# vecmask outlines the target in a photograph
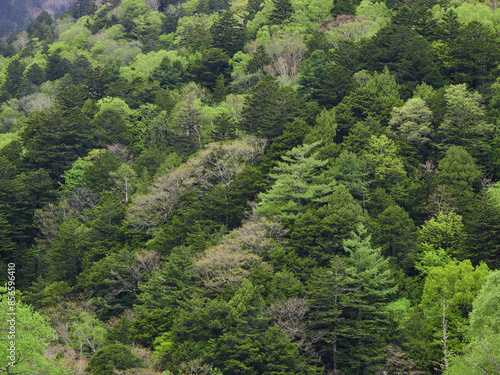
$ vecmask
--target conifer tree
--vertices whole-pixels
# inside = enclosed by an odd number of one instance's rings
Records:
[[[276,173],[272,173],[268,176],[276,180],[272,188],[267,192],[259,194],[260,203],[257,211],[263,213],[280,213],[289,218],[294,219],[301,217],[307,203],[313,201],[317,202],[324,201],[326,195],[332,191],[332,184],[327,182],[323,174],[318,170],[322,167],[326,165],[327,161],[317,160],[315,154],[311,155],[312,150],[320,143],[316,143],[295,147],[283,157],[284,162],[278,162],[278,166],[275,169]]]
[[[384,337],[388,329],[388,313],[386,308],[390,298],[397,291],[392,274],[389,268],[389,262],[381,254],[380,248],[373,248],[371,244],[371,238],[363,224],[359,224],[356,231],[351,233],[351,238],[343,241],[345,251],[349,254],[347,272],[352,279],[351,284],[360,288],[354,297],[353,308],[346,311],[351,322],[354,333],[351,343],[350,354],[347,360],[352,371],[363,374],[367,373],[367,369],[377,363],[382,361],[385,356],[384,348],[385,344]]]
[[[221,114],[216,117],[214,121],[214,128],[213,133],[214,141],[231,140],[236,138],[235,127],[235,122],[232,117],[226,114]]]
[[[293,14],[293,8],[291,4],[290,0],[273,0],[274,7],[273,11],[270,17],[270,23],[279,25],[288,20]]]
[[[210,29],[214,41],[213,46],[221,49],[229,55],[227,56],[232,56],[243,47],[243,28],[235,18],[233,13],[229,11],[224,11],[220,17],[215,21]]]
[[[214,90],[211,96],[211,100],[213,104],[218,104],[222,102],[226,97],[227,93],[226,82],[225,78],[223,74],[220,74],[217,79],[215,85]]]

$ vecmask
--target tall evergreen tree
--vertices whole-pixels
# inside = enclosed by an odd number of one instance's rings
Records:
[[[371,239],[363,225],[359,224],[356,232],[352,232],[351,238],[343,241],[345,251],[349,254],[347,273],[352,279],[352,283],[359,288],[353,308],[346,312],[352,323],[352,328],[355,333],[350,343],[350,354],[347,360],[352,373],[363,374],[373,373],[375,364],[382,362],[385,356],[384,350],[386,337],[388,330],[388,312],[386,307],[392,296],[397,290],[387,260],[381,254],[380,248],[372,248]]]
[[[257,212],[280,213],[289,218],[294,219],[298,218],[302,215],[306,205],[310,201],[315,202],[324,201],[326,195],[332,191],[332,185],[326,182],[324,175],[320,172],[320,168],[326,165],[327,161],[322,161],[315,158],[316,154],[311,154],[317,143],[296,147],[287,153],[283,158],[284,162],[279,162],[275,169],[276,173],[271,173],[270,177],[276,180],[273,186],[268,192],[259,194],[260,204]]]
[[[237,52],[242,49],[244,40],[243,39],[243,26],[237,21],[232,12],[228,11],[224,11],[221,16],[218,17],[213,24],[210,29],[213,39],[213,47],[221,49],[231,57]]]
[[[290,19],[294,11],[290,0],[273,0],[274,8],[269,19],[272,24],[280,25],[289,19]]]

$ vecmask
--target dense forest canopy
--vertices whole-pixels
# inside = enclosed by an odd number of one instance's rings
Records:
[[[18,317],[14,359],[0,356],[0,370],[7,373],[183,375],[382,374],[492,374],[500,371],[500,291],[500,11],[495,1],[397,0],[374,2],[367,0],[78,0],[58,19],[43,11],[23,31],[0,40],[0,310],[4,318],[11,309],[14,285]],[[6,333],[13,325],[2,317],[0,327]],[[13,344],[1,338],[2,353]]]

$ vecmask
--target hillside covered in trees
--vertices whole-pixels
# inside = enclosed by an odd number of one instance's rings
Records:
[[[9,332],[10,287],[15,286],[17,319],[14,360],[0,356],[0,370],[9,374],[178,375],[187,374],[232,375],[337,374],[476,375],[500,372],[500,13],[497,2],[467,2],[440,0],[186,0],[124,0],[102,1],[80,0],[58,20],[42,11],[24,31],[0,42],[0,333]],[[5,354],[12,343],[2,336],[0,350]]]
[[[6,1],[8,0],[0,2],[0,38],[10,33],[11,33],[9,42],[11,43],[19,39],[19,35],[17,38],[14,34],[23,30],[43,11],[48,12],[51,16],[57,17],[70,8],[75,2],[78,3],[82,0],[18,0]]]

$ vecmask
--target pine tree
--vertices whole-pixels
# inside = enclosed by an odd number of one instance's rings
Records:
[[[251,89],[250,94],[245,100],[245,108],[242,114],[243,118],[242,125],[242,129],[249,133],[268,138],[274,138],[282,133],[287,123],[292,121],[303,113],[304,107],[302,102],[294,89],[287,86],[280,86],[276,78],[268,74],[255,86]]]
[[[257,47],[256,51],[252,55],[252,57],[247,64],[246,67],[247,72],[251,74],[256,73],[262,70],[265,66],[270,65],[272,61],[266,51],[262,44]]]
[[[38,64],[34,63],[28,69],[25,75],[25,80],[30,80],[33,84],[38,85],[46,81],[45,73],[40,67]]]
[[[324,175],[320,173],[319,169],[325,166],[328,161],[316,160],[316,154],[310,155],[312,151],[319,143],[316,143],[295,147],[283,157],[284,162],[278,162],[278,166],[273,169],[277,172],[269,174],[270,177],[276,180],[272,188],[267,192],[259,194],[260,203],[257,211],[264,213],[280,213],[289,218],[294,219],[299,218],[302,214],[308,202],[314,202],[325,201],[325,196],[332,191],[332,184],[326,182]]]

